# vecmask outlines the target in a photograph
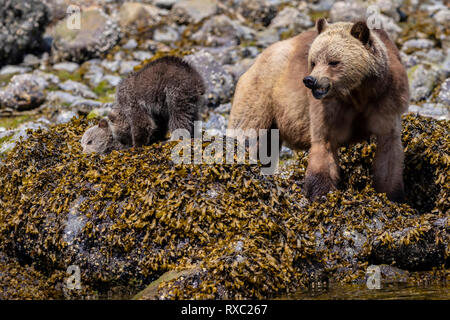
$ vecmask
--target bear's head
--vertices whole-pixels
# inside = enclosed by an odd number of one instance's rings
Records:
[[[345,97],[350,95],[352,91],[358,88],[362,84],[364,80],[376,76],[380,76],[380,72],[385,69],[386,62],[385,51],[382,47],[381,41],[371,32],[365,22],[358,22],[354,23],[344,22],[340,22],[329,25],[325,19],[319,19],[316,24],[316,30],[318,34],[311,45],[308,57],[308,65],[309,75],[305,77],[303,81],[306,87],[312,90],[313,96],[317,99],[323,99],[337,97]]]
[[[127,148],[126,146],[115,140],[113,136],[112,131],[109,125],[108,120],[102,118],[97,125],[90,128],[85,132],[81,140],[81,144],[83,149],[83,153],[89,153],[93,152],[103,154],[109,153],[113,150],[118,150]]]

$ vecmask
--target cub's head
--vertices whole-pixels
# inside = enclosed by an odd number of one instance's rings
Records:
[[[328,24],[325,19],[319,19],[316,24],[316,28],[318,35],[313,42],[309,51],[308,60],[308,65],[309,75],[303,79],[305,86],[312,90],[313,96],[317,99],[324,99],[339,96],[349,96],[350,92],[360,86],[364,79],[377,75],[383,67],[383,56],[379,46],[379,42],[367,26],[365,22],[358,22],[354,23],[342,22],[332,24]]]
[[[85,132],[81,140],[81,144],[83,148],[83,153],[89,153],[94,152],[102,154],[108,153],[115,149],[119,149],[121,144],[114,140],[112,132],[107,120],[102,118],[97,125],[90,128]]]

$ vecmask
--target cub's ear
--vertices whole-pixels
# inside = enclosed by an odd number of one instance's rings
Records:
[[[365,46],[368,42],[370,37],[370,30],[365,22],[361,21],[355,23],[352,27],[351,31],[351,35],[362,42]]]
[[[316,29],[318,33],[319,34],[320,34],[327,28],[328,24],[327,20],[325,18],[321,18],[316,21]]]
[[[103,119],[100,120],[98,124],[99,128],[107,128],[108,126],[108,122],[107,120],[103,118]]]

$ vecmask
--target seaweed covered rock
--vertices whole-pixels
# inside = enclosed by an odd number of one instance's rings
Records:
[[[363,278],[368,264],[388,264],[410,271],[449,267],[449,189],[449,122],[432,120],[412,115],[405,117],[403,139],[406,151],[405,174],[408,203],[400,205],[390,202],[384,195],[375,193],[371,187],[370,167],[374,157],[375,143],[364,143],[340,150],[342,177],[341,189],[314,203],[308,202],[301,191],[306,165],[306,152],[299,153],[291,179],[261,175],[259,166],[244,164],[174,164],[171,155],[174,142],[113,153],[106,156],[82,154],[79,139],[89,124],[84,120],[73,120],[69,124],[56,126],[47,131],[36,131],[9,153],[0,170],[0,250],[26,269],[30,264],[37,273],[56,277],[73,264],[80,267],[83,288],[102,294],[115,287],[123,287],[134,293],[167,272],[166,276],[141,294],[140,298],[263,298],[279,296],[306,286],[315,281],[351,282]],[[47,298],[57,297],[58,293],[49,290]],[[23,281],[13,275],[8,281]],[[201,145],[204,150],[209,143]]]
[[[72,25],[72,21],[77,21],[73,17],[69,16],[65,20],[61,20],[54,28],[53,33],[53,49],[52,53],[55,60],[66,60],[78,62],[83,62],[92,58],[97,58],[107,53],[119,40],[121,36],[120,28],[117,22],[109,16],[104,13],[101,9],[93,7],[85,10],[79,14],[79,26]]]
[[[20,62],[26,53],[41,48],[42,44],[42,35],[46,26],[49,21],[49,14],[47,6],[40,1],[32,0],[0,0],[0,66],[4,64],[12,64]]]

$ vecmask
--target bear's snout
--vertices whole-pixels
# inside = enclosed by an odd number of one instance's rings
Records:
[[[306,87],[310,89],[314,89],[317,85],[317,79],[311,76],[308,76],[304,78],[303,81]]]

